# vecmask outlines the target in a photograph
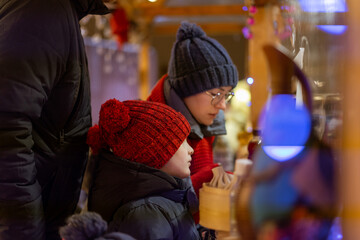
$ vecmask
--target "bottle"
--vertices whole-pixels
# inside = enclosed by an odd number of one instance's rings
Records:
[[[261,143],[261,135],[260,137],[261,131],[259,130],[255,130],[257,129],[253,130],[253,137],[250,141],[248,145],[248,159],[253,160],[253,157],[255,152],[257,148]]]

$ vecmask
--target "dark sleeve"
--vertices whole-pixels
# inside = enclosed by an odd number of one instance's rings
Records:
[[[40,117],[42,109],[50,94],[52,88],[60,74],[61,64],[60,59],[64,57],[59,54],[60,50],[55,43],[64,41],[60,35],[55,34],[52,28],[59,29],[61,20],[58,16],[51,16],[58,22],[48,20],[52,13],[46,9],[49,5],[47,1],[31,0],[0,1],[0,143],[0,239],[43,239],[44,225],[41,192],[41,188],[36,178],[36,155],[33,151],[33,121]],[[60,10],[56,5],[51,8]]]
[[[117,231],[121,232],[126,233],[137,239],[174,239],[174,235],[171,223],[167,218],[165,213],[162,208],[154,204],[146,204],[131,209],[130,211],[120,208],[114,216],[115,221],[110,224],[110,228]]]

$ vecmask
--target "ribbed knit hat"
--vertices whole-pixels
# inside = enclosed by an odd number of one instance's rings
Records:
[[[111,149],[115,155],[126,159],[132,161],[144,164],[158,169],[162,168],[175,153],[190,133],[190,126],[185,117],[180,113],[168,106],[161,103],[137,100],[132,100],[121,102],[115,99],[111,99],[104,103],[101,107],[99,119],[99,124],[90,128],[88,134],[87,143],[91,148],[94,155],[98,154],[101,148]]]
[[[223,46],[216,40],[207,36],[201,28],[195,24],[186,22],[182,22],[178,30],[176,38],[177,38],[173,46],[168,68],[168,76],[171,85],[181,98],[187,97],[211,89],[226,86],[230,86],[235,87],[238,82],[238,72],[229,55]]]

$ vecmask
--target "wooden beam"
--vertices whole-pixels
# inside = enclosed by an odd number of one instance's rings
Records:
[[[264,6],[268,4],[277,4],[277,0],[254,0],[254,4],[259,7],[262,6]]]
[[[139,95],[140,99],[145,100],[147,97],[149,93],[150,88],[149,86],[150,78],[149,74],[150,70],[150,56],[149,54],[150,50],[150,46],[149,42],[145,40],[145,41],[142,42],[140,51],[139,62],[139,74],[140,80],[139,91]]]
[[[237,33],[241,34],[242,29],[245,25],[245,22],[244,24],[240,23],[209,23],[203,24],[199,23],[198,25],[208,34],[230,34],[232,35]],[[180,23],[176,24],[156,25],[156,23],[153,27],[152,34],[161,35],[175,35],[179,27]]]
[[[343,120],[341,152],[341,156],[338,163],[341,164],[340,171],[339,192],[339,198],[341,201],[341,207],[342,211],[341,220],[343,232],[343,239],[360,239],[360,176],[359,172],[360,166],[360,127],[359,123],[360,119],[360,108],[355,106],[360,102],[359,85],[359,81],[358,77],[360,73],[360,45],[358,44],[360,36],[360,29],[358,25],[360,21],[360,0],[350,0],[347,2],[349,11],[347,14],[349,26],[346,36],[346,40],[342,44],[344,48],[343,54],[345,59],[339,59],[339,61],[344,60],[345,74],[337,79],[341,86],[342,92],[342,96],[344,96],[342,113],[343,115]]]
[[[137,7],[141,8],[145,8],[150,7],[152,8],[164,6],[166,1],[168,0],[156,0],[155,2],[145,1],[141,1],[138,5],[137,3]],[[135,1],[133,0],[128,0],[131,1]]]
[[[274,6],[266,5],[266,6],[258,8],[258,12],[254,16],[256,24],[251,27],[251,30],[253,34],[253,38],[249,42],[249,58],[248,62],[249,66],[249,77],[252,77],[254,79],[254,83],[251,85],[250,90],[252,98],[251,111],[251,120],[253,128],[254,129],[262,130],[259,125],[259,118],[262,110],[267,100],[269,94],[268,90],[269,82],[269,75],[270,75],[266,58],[263,50],[263,46],[267,44],[275,44],[279,42],[279,39],[275,36],[272,23],[272,15]]]
[[[139,8],[139,16],[150,16],[152,17],[160,15],[171,16],[198,16],[221,15],[246,15],[249,13],[243,10],[243,5],[209,5],[205,6],[201,6],[179,7],[163,7],[165,6],[157,7],[145,7]]]

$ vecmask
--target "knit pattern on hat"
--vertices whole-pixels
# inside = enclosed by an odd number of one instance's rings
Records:
[[[210,89],[226,86],[230,86],[235,87],[238,82],[238,72],[229,55],[223,46],[216,40],[207,36],[201,28],[195,24],[186,22],[182,22],[177,33],[177,39],[173,46],[169,63],[168,73],[170,83],[180,97],[183,98],[203,92]]]
[[[101,149],[111,149],[115,155],[126,159],[132,161],[144,164],[158,169],[162,168],[175,153],[190,133],[190,126],[184,116],[167,105],[160,103],[137,100],[133,100],[121,102],[115,99],[111,99],[103,103],[101,107],[99,119],[99,124],[90,128],[88,134],[87,142],[91,149],[93,154],[98,154]]]

